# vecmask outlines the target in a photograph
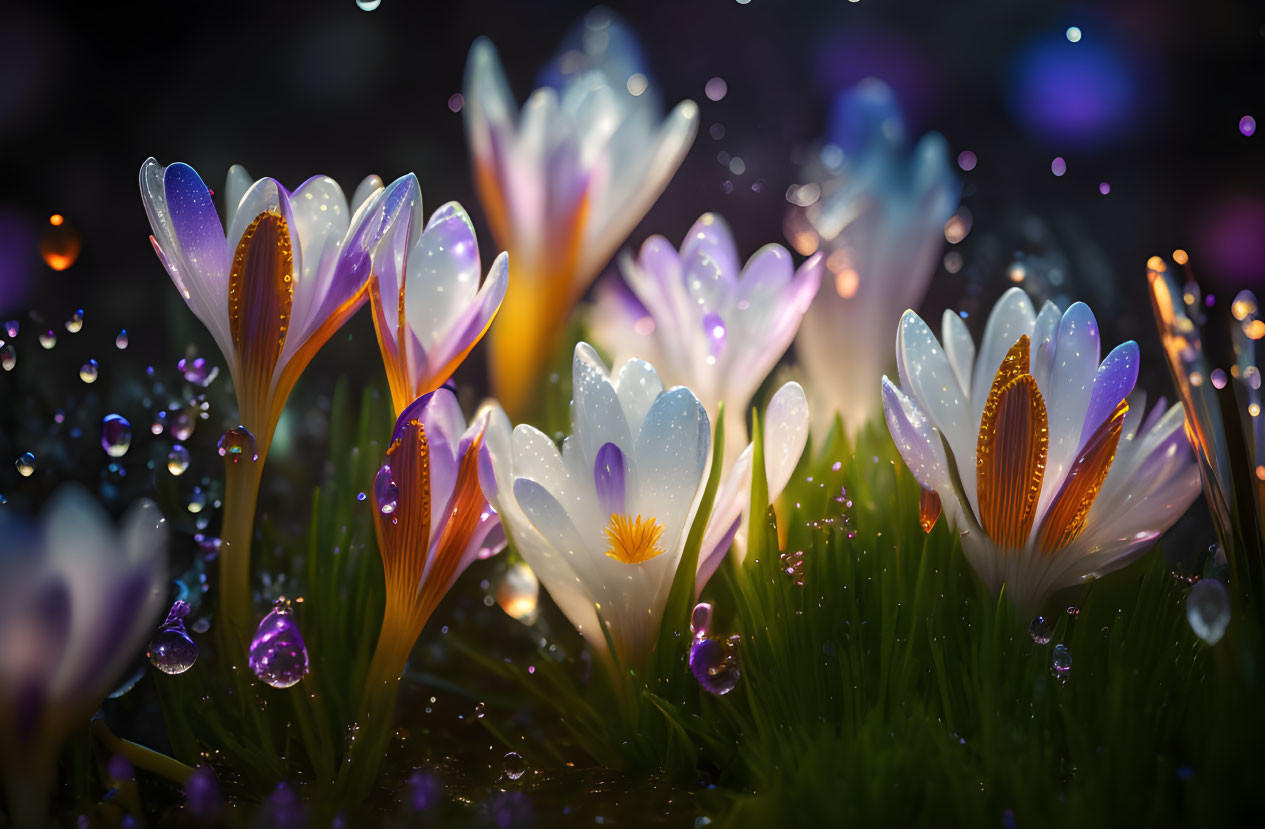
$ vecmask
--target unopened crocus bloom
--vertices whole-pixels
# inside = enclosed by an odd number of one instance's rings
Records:
[[[642,66],[636,40],[607,9],[592,11],[569,36],[520,113],[492,43],[482,38],[472,46],[465,76],[465,122],[479,196],[498,245],[510,253],[511,280],[498,325],[490,335],[492,385],[502,403],[517,417],[527,412],[541,372],[556,345],[574,304],[658,197],[682,161],[697,131],[698,107],[691,101],[682,102],[663,120],[658,95]]]
[[[590,345],[581,342],[575,350],[573,366],[572,434],[565,439],[561,453],[547,435],[524,423],[511,430],[508,418],[498,407],[491,407],[483,482],[516,547],[565,614],[599,655],[610,656],[598,617],[605,623],[622,666],[644,668],[659,630],[666,601],[705,485],[712,438],[707,413],[692,392],[682,387],[667,390],[650,364],[631,359],[612,376]]]
[[[747,444],[732,464],[727,464],[717,490],[699,554],[695,593],[699,594],[731,548],[738,563],[742,563],[746,553],[746,530],[749,525],[754,444]],[[763,448],[768,497],[771,502],[776,500],[788,484],[804,450],[809,435],[809,408],[804,391],[798,383],[788,381],[770,399],[762,422]]]
[[[959,534],[969,562],[990,589],[1002,589],[1020,614],[1035,612],[1051,593],[1123,567],[1149,548],[1199,494],[1199,473],[1184,432],[1181,406],[1158,407],[1143,419],[1143,400],[1131,397],[1138,374],[1138,347],[1131,340],[1113,349],[1100,364],[1100,334],[1089,307],[1076,302],[1064,314],[1048,301],[1037,315],[1024,291],[1013,287],[993,307],[978,351],[960,316],[945,312],[941,342],[914,312],[905,312],[896,338],[900,389],[883,377],[882,389],[888,426],[902,457],[925,491],[922,504],[924,525],[929,530],[941,511]]]
[[[392,222],[383,208],[381,182],[371,177],[357,191],[358,210],[353,216],[338,184],[326,176],[311,177],[292,193],[271,178],[253,181],[241,166],[230,169],[225,189],[226,223],[217,214],[209,189],[193,169],[182,162],[164,167],[151,158],[141,166],[140,193],[153,230],[152,245],[185,301],[213,336],[231,372],[242,425],[256,444],[244,450],[247,460],[239,463],[239,452],[229,456],[221,557],[221,610],[231,635],[244,645],[253,627],[249,583],[250,540],[262,466],[288,394],[315,353],[363,303],[370,262],[368,250]]]
[[[164,605],[166,578],[166,524],[155,503],[141,500],[130,509],[117,532],[102,508],[84,490],[70,484],[58,491],[45,509],[39,527],[29,527],[0,510],[0,767],[5,781],[9,815],[15,826],[47,826],[43,810],[56,772],[57,756],[63,741],[76,730],[84,729],[128,662],[140,652]]]
[[[374,322],[397,416],[419,397],[439,388],[452,374],[487,331],[505,295],[509,262],[504,252],[496,258],[481,287],[480,257],[473,226],[462,206],[454,201],[442,205],[422,227],[422,195],[416,177],[410,174],[394,182],[383,197],[386,204],[399,204],[399,218],[389,227],[372,250],[373,270],[369,285]]]
[[[486,415],[467,426],[454,394],[446,387],[415,400],[399,417],[382,465],[373,484],[374,526],[386,584],[386,602],[379,639],[368,671],[358,725],[357,744],[340,774],[357,795],[363,795],[381,758],[392,726],[395,694],[410,653],[425,624],[454,583],[476,558],[486,558],[502,549],[506,540],[497,515],[488,503],[479,480],[479,457],[487,425]]]
[[[625,257],[621,264],[628,288],[610,281],[604,284],[593,314],[591,329],[596,342],[615,356],[617,362],[636,357],[654,364],[666,384],[688,386],[698,397],[714,420],[722,401],[726,407],[726,463],[730,466],[744,444],[746,412],[752,396],[789,346],[821,282],[820,255],[815,255],[796,269],[788,251],[777,243],[763,246],[742,266],[729,228],[720,217],[707,213],[694,224],[678,251],[663,236],[652,236],[643,244],[638,258]]]
[[[1186,414],[1186,430],[1199,460],[1205,497],[1216,523],[1218,536],[1231,566],[1231,584],[1250,601],[1265,593],[1265,569],[1261,556],[1265,535],[1265,425],[1262,408],[1261,372],[1257,359],[1258,344],[1265,336],[1265,326],[1255,294],[1243,290],[1228,304],[1233,359],[1228,371],[1213,368],[1200,331],[1205,318],[1203,297],[1184,251],[1175,251],[1174,258],[1185,274],[1154,255],[1147,262],[1149,287],[1159,333],[1178,394]]]
[[[815,426],[823,433],[838,413],[851,433],[879,413],[879,379],[890,363],[890,352],[882,345],[890,342],[903,310],[920,305],[945,238],[945,225],[957,206],[961,188],[951,169],[946,141],[937,133],[926,134],[911,150],[895,96],[884,83],[871,78],[838,97],[832,119],[830,141],[804,172],[805,183],[792,188],[786,225],[788,238],[802,256],[820,252],[825,263],[824,287],[805,316],[796,340],[796,353],[811,392]]]

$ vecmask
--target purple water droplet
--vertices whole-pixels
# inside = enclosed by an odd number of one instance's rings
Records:
[[[103,449],[110,457],[117,458],[126,454],[131,444],[132,434],[130,423],[119,414],[109,414],[103,419],[101,443]]]
[[[695,640],[691,645],[689,663],[692,672],[704,690],[716,695],[724,695],[733,690],[741,676],[736,645],[735,641],[712,637],[703,637]]]
[[[273,609],[260,623],[250,645],[248,663],[251,669],[260,680],[274,688],[288,688],[298,683],[308,671],[309,665],[306,647],[286,599],[279,599]]]
[[[215,366],[208,366],[204,358],[197,358],[192,360],[182,359],[178,362],[177,367],[186,381],[193,385],[200,387],[206,387],[218,376],[219,368]]]
[[[381,513],[388,515],[396,510],[398,502],[398,487],[392,478],[392,472],[389,465],[383,465],[376,474],[373,489],[375,501]]]
[[[190,606],[182,600],[177,600],[173,605],[166,619],[151,641],[147,650],[147,656],[154,667],[167,674],[176,675],[186,672],[198,659],[198,648],[188,635],[183,621],[190,611]]]
[[[711,604],[706,602],[696,604],[692,612],[691,619],[691,629],[692,635],[696,638],[702,638],[706,635],[711,622],[713,609]]]

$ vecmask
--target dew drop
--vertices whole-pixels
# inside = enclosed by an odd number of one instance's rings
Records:
[[[17,336],[21,327],[17,320],[9,320],[4,324],[4,328],[8,336],[12,338]]]
[[[204,490],[198,486],[194,486],[189,498],[187,505],[187,510],[193,514],[198,514],[205,508],[208,498]]]
[[[221,457],[225,457],[228,462],[236,464],[244,458],[252,462],[259,460],[255,439],[251,432],[240,425],[225,432],[221,437],[217,445],[217,451]]]
[[[128,336],[126,329],[122,329],[116,337],[115,340],[116,349],[122,350],[127,348],[129,343]]]
[[[94,359],[90,359],[82,365],[79,372],[80,379],[87,384],[93,383],[98,379],[99,373],[99,363]]]
[[[146,656],[154,666],[164,673],[174,675],[184,673],[196,662],[198,655],[197,646],[188,635],[183,621],[190,611],[190,607],[185,601],[177,600],[173,605],[166,619],[149,643]]]
[[[701,637],[695,639],[690,648],[689,666],[696,679],[705,690],[715,695],[725,695],[735,688],[740,678],[736,636],[725,639],[717,637]]]
[[[16,352],[12,344],[4,344],[0,349],[0,365],[6,371],[12,371],[16,365],[17,359]]]
[[[39,340],[40,344],[44,349],[49,350],[53,348],[56,345],[57,339],[56,333],[50,329],[39,335]]]
[[[539,581],[531,569],[525,562],[518,562],[508,568],[503,576],[497,591],[496,600],[501,609],[509,616],[526,625],[532,625],[538,617]]]
[[[1213,578],[1204,578],[1195,584],[1188,593],[1186,603],[1187,619],[1193,632],[1208,645],[1215,645],[1222,639],[1231,619],[1231,604],[1228,590],[1222,582]]]
[[[188,440],[194,432],[197,418],[195,410],[191,407],[179,411],[172,420],[171,425],[171,434],[177,440],[183,442]]]
[[[248,663],[253,673],[263,682],[274,688],[288,688],[298,683],[308,671],[309,665],[307,650],[287,600],[281,597],[274,605],[274,609],[261,621],[251,641]]]
[[[362,10],[368,12],[376,10],[381,5],[381,0],[356,0],[356,5]]]
[[[186,447],[180,444],[174,444],[167,457],[167,467],[170,474],[174,476],[180,476],[187,470],[190,464],[190,454]]]
[[[132,437],[131,424],[119,414],[109,414],[103,419],[101,443],[103,450],[111,457],[116,458],[124,456],[130,447]]]
[[[702,638],[706,635],[711,623],[713,612],[713,608],[711,604],[706,602],[702,602],[695,605],[691,615],[691,629],[692,635],[696,638]]]
[[[477,719],[482,719],[486,713],[486,705],[482,702],[478,702],[474,707],[474,714]]]
[[[1033,641],[1038,645],[1045,645],[1049,643],[1053,634],[1053,624],[1043,616],[1036,616],[1031,621],[1029,625],[1028,630]]]
[[[156,411],[151,427],[151,434],[160,436],[166,427],[168,416],[165,410]]]
[[[198,358],[191,360],[183,358],[178,362],[177,367],[186,381],[193,385],[205,388],[218,376],[219,368],[215,366],[208,366],[204,358]]]
[[[391,514],[396,510],[398,502],[398,487],[392,478],[392,472],[389,465],[383,465],[376,474],[373,488],[375,501],[381,514]]]
[[[1052,653],[1050,666],[1051,674],[1057,679],[1064,683],[1066,683],[1070,677],[1070,673],[1072,666],[1072,658],[1070,653],[1063,643],[1055,645]]]
[[[504,755],[502,766],[504,774],[509,780],[518,780],[523,776],[526,770],[526,766],[523,757],[518,752],[509,752]]]
[[[30,452],[24,452],[15,462],[15,468],[22,477],[30,477],[34,472],[36,468],[36,458],[34,454]]]
[[[74,334],[82,330],[84,322],[84,314],[83,309],[77,309],[65,323],[65,328],[67,332]]]

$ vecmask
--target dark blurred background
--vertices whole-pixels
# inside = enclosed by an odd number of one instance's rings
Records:
[[[977,311],[1007,286],[1010,266],[1021,256],[1058,272],[1033,292],[1091,302],[1111,343],[1133,336],[1144,345],[1144,384],[1165,384],[1144,287],[1147,256],[1186,248],[1199,276],[1218,297],[1265,281],[1265,135],[1244,135],[1243,116],[1265,121],[1265,5],[1255,3],[1134,0],[1080,4],[1050,0],[815,0],[640,0],[608,3],[639,33],[666,106],[690,97],[702,106],[700,133],[681,170],[629,243],[656,231],[678,241],[700,212],[719,211],[731,222],[745,256],[767,241],[781,241],[786,189],[796,181],[796,153],[822,136],[834,94],[867,76],[878,75],[897,89],[913,133],[939,129],[956,154],[969,149],[977,165],[963,174],[973,230],[957,247],[964,265],[953,274],[941,267],[925,309],[935,315],[946,304]],[[494,252],[471,185],[461,117],[448,102],[461,88],[467,49],[478,34],[494,39],[520,102],[564,33],[592,4],[568,0],[431,3],[384,0],[369,13],[350,0],[4,4],[0,18],[0,318],[17,317],[34,306],[58,325],[80,306],[104,344],[126,326],[137,358],[174,363],[189,340],[211,349],[210,340],[183,306],[150,248],[135,177],[144,158],[189,162],[218,190],[231,162],[294,186],[316,172],[333,175],[349,193],[367,172],[388,179],[415,170],[429,207],[457,198],[474,214],[487,262]],[[44,265],[37,248],[52,213],[62,213],[83,239],[76,264],[61,273]],[[364,350],[326,348],[316,371],[374,365]],[[714,76],[727,82],[724,99],[709,101],[703,87]],[[718,158],[742,157],[746,171],[736,176]],[[459,376],[480,385],[478,359]],[[366,313],[350,329],[370,337]],[[1067,163],[1064,176],[1050,171],[1056,156]]]

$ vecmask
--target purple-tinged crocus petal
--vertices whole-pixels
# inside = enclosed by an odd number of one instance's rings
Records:
[[[1139,350],[1136,342],[1128,341],[1112,350],[1098,367],[1080,439],[1081,447],[1122,400],[1126,399],[1132,392],[1137,380],[1139,361]]]
[[[594,471],[595,483],[599,507],[602,515],[623,514],[626,510],[626,465],[624,453],[616,444],[608,442],[602,445],[597,454]]]

